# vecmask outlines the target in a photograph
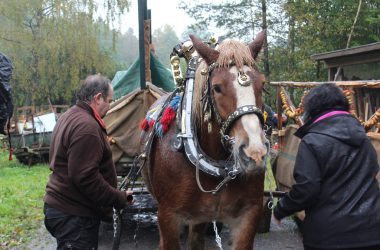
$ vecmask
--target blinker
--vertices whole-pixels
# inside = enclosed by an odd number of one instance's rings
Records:
[[[249,76],[243,72],[241,71],[239,71],[238,76],[238,83],[242,86],[249,86],[251,82],[251,80]]]

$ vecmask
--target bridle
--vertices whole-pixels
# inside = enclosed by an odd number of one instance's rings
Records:
[[[211,119],[211,108],[213,113],[220,128],[220,132],[221,142],[225,149],[231,151],[232,146],[235,140],[228,135],[233,125],[238,119],[244,115],[249,114],[255,114],[259,119],[260,123],[263,128],[264,124],[264,118],[263,113],[261,109],[254,105],[246,105],[238,107],[233,112],[228,115],[227,119],[224,120],[221,116],[217,108],[214,96],[211,92],[211,74],[215,68],[220,66],[215,62],[209,65],[207,70],[202,70],[201,74],[206,75],[206,82],[207,80],[205,91],[202,97],[203,106],[203,110],[206,111],[206,116],[208,121],[212,120]],[[245,87],[249,87],[252,82],[249,76],[240,69],[238,76],[238,81],[241,86]],[[232,63],[228,66],[233,66],[236,64]]]

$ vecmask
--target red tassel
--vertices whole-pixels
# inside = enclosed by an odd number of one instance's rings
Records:
[[[149,125],[147,119],[146,118],[142,120],[140,124],[140,127],[141,129],[146,131],[149,127]]]
[[[151,119],[149,122],[149,127],[153,127],[153,126],[155,122],[155,120]]]
[[[164,134],[168,131],[168,125],[164,124],[160,124],[162,125],[162,130]]]
[[[165,132],[167,131],[170,124],[173,120],[175,117],[176,113],[171,107],[167,107],[169,108],[166,108],[163,115],[161,119],[161,123],[163,128],[164,133]],[[165,129],[166,127],[166,131]]]
[[[13,159],[12,155],[13,153],[13,148],[10,148],[9,151],[9,161],[12,161]]]

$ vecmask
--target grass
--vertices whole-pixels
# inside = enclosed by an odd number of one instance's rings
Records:
[[[41,164],[35,165],[30,168],[27,166],[19,163],[14,157],[13,161],[8,161],[8,152],[0,148],[0,249],[5,249],[23,244],[28,243],[36,233],[37,229],[41,227],[41,223],[43,219],[43,210],[42,212],[43,203],[42,199],[45,192],[45,186],[47,182],[50,171],[46,164]],[[275,190],[275,183],[270,166],[269,159],[265,182],[265,190]]]
[[[43,219],[43,210],[42,212],[43,203],[42,199],[45,192],[45,186],[48,180],[49,170],[47,164],[41,164],[35,165],[30,168],[28,166],[20,164],[14,157],[13,161],[8,161],[8,152],[0,148],[0,249],[5,249],[29,242],[35,233],[37,229],[41,227],[41,222]]]

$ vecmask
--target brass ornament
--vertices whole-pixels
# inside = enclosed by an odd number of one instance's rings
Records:
[[[239,71],[238,76],[238,83],[242,86],[249,86],[251,84],[251,80],[249,76],[245,73],[241,71]]]
[[[172,72],[172,76],[174,80],[177,87],[182,85],[184,83],[184,79],[183,79],[181,70],[180,65],[180,58],[176,55],[170,58]]]

